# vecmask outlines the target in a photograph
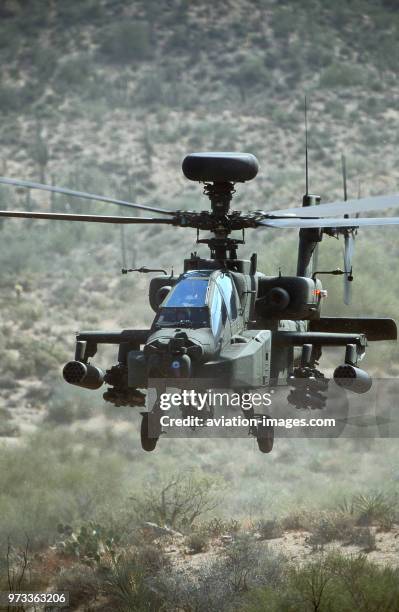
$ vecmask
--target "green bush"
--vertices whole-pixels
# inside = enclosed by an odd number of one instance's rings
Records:
[[[284,8],[277,7],[273,12],[271,23],[273,29],[274,35],[278,38],[288,38],[293,32],[297,30],[298,22],[298,15],[296,11],[288,7],[282,7]]]
[[[57,54],[54,49],[54,47],[45,47],[41,44],[38,44],[32,51],[32,63],[37,72],[37,76],[40,81],[47,82],[51,78],[54,72],[57,65]]]
[[[377,549],[376,542],[376,537],[373,531],[368,527],[361,527],[354,530],[352,537],[349,543],[360,547],[366,552],[370,552]]]
[[[200,530],[201,531],[195,531],[189,535],[186,539],[186,544],[191,554],[195,554],[203,552],[207,549],[209,542],[209,538],[205,532]]]
[[[244,612],[307,612],[311,611],[346,612],[365,612],[385,610],[391,612],[399,612],[399,570],[379,566],[368,561],[364,555],[347,557],[336,553],[307,563],[302,566],[292,567],[285,573],[276,588],[264,587],[252,590],[244,598],[240,609]]]
[[[280,522],[274,519],[272,520],[262,519],[256,523],[255,527],[257,532],[260,534],[261,538],[266,540],[269,539],[280,538],[283,534],[283,530]]]
[[[267,80],[267,72],[265,66],[263,57],[251,54],[246,55],[237,55],[235,66],[231,73],[231,81],[243,89],[252,89],[263,86]]]
[[[146,571],[141,562],[139,557],[132,555],[123,555],[112,565],[111,570],[103,585],[103,591],[109,599],[114,610],[130,610],[140,612],[158,612],[161,608],[162,602],[159,596],[155,590],[151,588]]]
[[[117,552],[116,548],[119,542],[119,534],[112,529],[106,528],[94,521],[90,521],[86,524],[81,525],[77,531],[73,531],[69,525],[59,524],[57,528],[60,538],[57,544],[57,548],[64,554],[68,556],[77,556],[83,563],[92,564],[99,561],[104,557],[108,557],[115,561]]]
[[[342,63],[334,63],[329,66],[321,73],[319,82],[321,87],[332,89],[337,88],[348,88],[356,86],[363,86],[366,82],[367,76],[362,66]]]
[[[83,394],[80,394],[78,389],[76,393],[72,389],[66,398],[65,393],[61,393],[58,391],[55,395],[55,397],[47,398],[47,403],[48,409],[48,413],[45,420],[50,424],[55,425],[64,425],[69,424],[77,420],[84,420],[90,418],[93,413],[93,399]]]
[[[19,351],[19,356],[15,360],[10,353],[5,359],[5,363],[7,367],[7,371],[13,372],[17,378],[23,378],[31,376],[43,377],[51,371],[59,368],[61,364],[66,361],[67,355],[63,348],[60,344],[54,344],[45,340],[37,340],[27,335],[21,335],[11,340],[8,347],[10,349]]]
[[[241,528],[241,525],[239,521],[235,519],[223,519],[219,517],[215,517],[210,520],[206,522],[201,523],[201,529],[211,537],[219,537],[224,534],[235,534],[239,532]]]
[[[128,63],[148,58],[151,54],[151,49],[149,28],[147,23],[143,21],[124,21],[126,22],[115,23],[106,30],[99,41],[100,45],[100,49],[104,56],[113,62],[124,63]]]
[[[17,111],[20,109],[21,103],[21,88],[15,86],[9,85],[0,85],[0,111],[5,113]]]
[[[56,587],[59,592],[69,592],[69,603],[72,609],[83,605],[86,607],[97,598],[102,586],[102,582],[95,569],[82,563],[74,565],[71,567],[63,567],[56,579]]]
[[[82,3],[57,1],[57,6],[58,20],[66,27],[78,24],[83,20],[89,20],[91,22],[103,16],[103,7],[98,0],[86,0]]]
[[[398,517],[396,508],[397,504],[396,499],[380,492],[373,492],[369,493],[355,495],[349,499],[344,499],[339,506],[340,510],[352,516],[358,525],[365,526],[376,525],[382,529],[386,530],[390,530]]]
[[[221,550],[217,557],[210,555],[209,559],[187,568],[175,566],[165,572],[161,572],[154,585],[157,591],[162,594],[162,599],[166,610],[183,610],[200,612],[236,610],[242,610],[242,598],[246,592],[261,584],[275,586],[280,583],[284,565],[281,557],[270,552],[262,545],[255,542],[252,538],[243,536],[239,538],[232,544]]]
[[[81,54],[65,58],[59,65],[56,76],[56,90],[64,94],[69,93],[71,89],[76,90],[85,90],[89,78],[93,71],[88,54],[80,53]]]
[[[162,482],[147,483],[143,497],[132,496],[133,507],[137,515],[143,520],[154,522],[162,526],[166,525],[173,528],[183,530],[188,528],[205,515],[216,508],[219,502],[216,496],[217,480],[194,473],[186,474],[182,472]]]
[[[156,70],[154,69],[141,75],[137,80],[136,91],[135,89],[134,99],[138,104],[145,105],[151,108],[156,108],[162,106],[163,102],[164,91],[163,74],[161,70]]]
[[[351,541],[352,539],[355,526],[355,520],[349,515],[338,512],[337,513],[329,512],[330,513],[325,513],[315,519],[314,523],[311,528],[311,533],[307,540],[309,544],[316,548],[332,541]]]
[[[42,433],[24,438],[24,443],[14,448],[2,448],[0,455],[0,513],[2,518],[0,526],[0,550],[4,549],[4,544],[9,536],[17,543],[25,542],[25,534],[29,536],[34,550],[48,545],[55,540],[57,523],[81,524],[93,521],[112,529],[112,524],[108,527],[114,512],[122,507],[126,499],[125,491],[126,481],[124,470],[126,465],[121,457],[114,454],[109,448],[109,442],[103,442],[100,448],[88,450],[87,440],[76,432],[70,434],[66,431],[58,432],[54,427],[50,430],[42,426]]]

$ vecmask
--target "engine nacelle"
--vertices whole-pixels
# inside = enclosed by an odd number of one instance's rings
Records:
[[[70,361],[63,367],[63,376],[65,381],[70,384],[81,387],[94,390],[99,389],[102,385],[104,381],[104,372],[95,366],[78,361]]]
[[[321,284],[319,280],[306,277],[293,277],[289,276],[267,277],[258,273],[258,292],[255,307],[256,316],[266,319],[279,320],[283,319],[292,320],[306,320],[319,319],[320,315],[321,299],[323,293]]]
[[[333,376],[337,385],[341,387],[359,394],[365,393],[369,391],[372,385],[372,380],[368,373],[361,369],[349,364],[345,364],[337,367],[334,372]]]

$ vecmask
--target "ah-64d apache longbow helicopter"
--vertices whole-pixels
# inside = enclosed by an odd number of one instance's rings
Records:
[[[358,228],[399,224],[399,217],[383,218],[349,218],[349,214],[399,206],[399,195],[370,197],[319,204],[321,197],[308,194],[308,175],[306,171],[306,194],[301,207],[263,211],[236,212],[230,208],[235,184],[254,179],[258,171],[258,161],[252,154],[212,152],[191,154],[185,157],[182,167],[187,179],[205,184],[204,192],[211,202],[211,209],[198,212],[165,209],[21,180],[0,178],[0,183],[33,189],[39,189],[156,213],[161,217],[106,216],[39,212],[0,211],[0,217],[7,217],[118,224],[161,224],[197,230],[197,242],[207,244],[210,250],[210,259],[204,259],[193,253],[184,262],[184,271],[180,276],[164,275],[152,278],[149,288],[149,302],[156,314],[150,330],[84,331],[77,334],[75,359],[64,366],[63,376],[68,383],[89,389],[99,389],[104,383],[109,386],[103,398],[117,406],[144,406],[144,395],[139,389],[146,389],[151,379],[176,379],[176,387],[188,380],[212,379],[222,381],[224,388],[240,392],[279,385],[293,385],[290,402],[297,407],[323,408],[324,402],[321,393],[329,383],[317,366],[324,346],[345,346],[343,361],[334,371],[334,379],[343,388],[362,394],[371,388],[371,377],[357,365],[364,355],[367,340],[397,339],[396,326],[394,320],[382,318],[321,317],[321,304],[324,292],[316,271],[312,270],[314,254],[324,235],[345,238],[345,270],[330,271],[343,274],[346,284],[352,280],[352,260],[354,236]],[[296,276],[268,276],[257,271],[256,253],[247,261],[237,258],[237,248],[245,240],[231,237],[231,232],[255,229],[296,228],[300,230]],[[151,410],[142,414],[141,439],[143,450],[153,450],[161,433],[159,401]],[[90,362],[100,344],[119,345],[118,363],[104,372]],[[273,428],[260,426],[249,428],[262,452],[270,452],[273,445]],[[308,383],[304,392],[295,388],[295,380]],[[199,239],[199,231],[211,232],[211,237]]]

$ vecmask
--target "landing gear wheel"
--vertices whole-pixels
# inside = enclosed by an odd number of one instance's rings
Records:
[[[256,437],[258,445],[259,450],[263,453],[269,453],[273,450],[274,436],[274,427],[272,426],[262,425],[260,422],[257,427],[257,433]]]
[[[149,433],[150,427],[153,432],[154,423],[151,422],[154,415],[148,412],[142,413],[141,430],[140,429],[141,444],[143,451],[151,452],[155,450],[159,437],[150,437]]]

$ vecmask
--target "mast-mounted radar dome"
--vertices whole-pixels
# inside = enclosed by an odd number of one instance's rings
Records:
[[[182,164],[182,169],[184,174],[189,180],[201,182],[228,183],[245,182],[253,179],[257,174],[259,166],[257,158],[253,155],[248,153],[224,152],[201,152],[189,154],[185,157]]]

